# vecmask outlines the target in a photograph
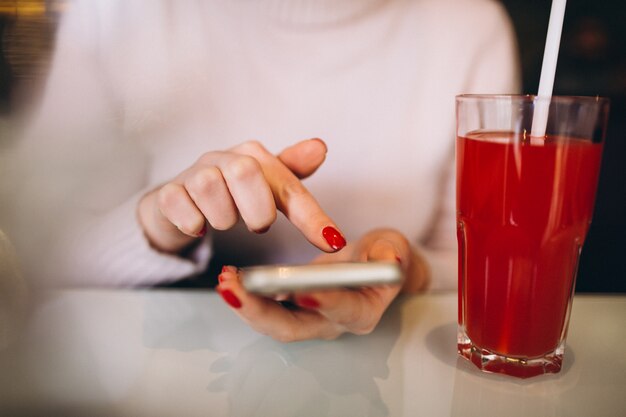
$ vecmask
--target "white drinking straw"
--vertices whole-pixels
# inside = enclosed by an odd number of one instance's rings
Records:
[[[538,92],[535,102],[531,132],[531,137],[538,138],[544,138],[546,130],[549,108],[550,98],[552,95],[559,49],[566,4],[566,0],[553,0],[551,10],[543,59]]]

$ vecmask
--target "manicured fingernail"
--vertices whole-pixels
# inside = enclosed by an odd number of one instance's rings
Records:
[[[206,234],[207,230],[207,227],[205,223],[202,228],[197,234],[198,237],[202,237]]]
[[[236,274],[238,272],[238,268],[234,266],[228,265],[223,265],[221,272],[223,273],[228,272],[234,273]]]
[[[218,282],[221,283],[224,281],[224,278],[222,274],[219,274],[217,278],[218,278]],[[221,271],[224,272],[224,269]]]
[[[227,289],[222,289],[218,288],[218,291],[221,296],[227,304],[229,304],[232,308],[239,309],[242,305],[240,301],[237,297],[231,290]]]
[[[313,298],[309,296],[301,296],[303,297],[298,297],[296,300],[296,304],[299,306],[312,309],[316,309],[320,307],[320,305],[318,301]]]
[[[331,226],[327,226],[322,230],[322,234],[327,243],[331,246],[330,247],[336,251],[342,249],[346,244],[346,240],[335,228]]]

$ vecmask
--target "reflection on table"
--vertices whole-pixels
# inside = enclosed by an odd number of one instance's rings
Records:
[[[333,341],[315,341],[287,344],[278,343],[247,328],[211,291],[85,291],[73,290],[47,293],[32,314],[21,340],[0,355],[0,415],[41,414],[107,416],[166,416],[170,415],[201,416],[499,416],[612,416],[623,415],[626,408],[626,359],[621,347],[626,343],[626,296],[576,296],[563,372],[524,380],[482,373],[456,355],[456,293],[437,293],[401,298],[391,307],[376,330],[368,336],[345,336]]]

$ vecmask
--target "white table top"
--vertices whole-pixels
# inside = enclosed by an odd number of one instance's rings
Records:
[[[130,291],[75,290],[50,293],[34,314],[22,344],[0,355],[0,415],[179,416],[501,416],[626,416],[626,296],[576,296],[562,373],[523,380],[481,373],[456,354],[456,293],[428,294],[399,299],[387,313],[378,328],[369,336],[346,336],[337,340],[281,344],[248,329],[213,292],[160,290]]]

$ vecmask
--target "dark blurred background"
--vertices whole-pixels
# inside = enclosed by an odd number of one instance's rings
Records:
[[[577,284],[577,292],[626,292],[626,23],[626,3],[622,0],[568,0],[567,5],[554,89],[554,94],[571,95],[605,96],[611,98],[611,111],[593,222],[583,249]],[[550,0],[503,0],[513,21],[517,33],[522,64],[524,92],[533,94],[537,91],[551,4]]]
[[[561,95],[597,95],[611,97],[611,113],[594,218],[582,255],[577,286],[577,292],[626,292],[626,154],[626,22],[626,6],[623,0],[570,0],[567,6],[554,92]],[[54,45],[54,35],[58,20],[70,1],[56,0],[0,0],[0,152],[9,139],[9,116],[18,113],[30,103],[39,91],[47,70],[50,56]],[[509,11],[518,36],[523,74],[523,86],[526,93],[536,94],[551,3],[549,0],[501,0]]]

